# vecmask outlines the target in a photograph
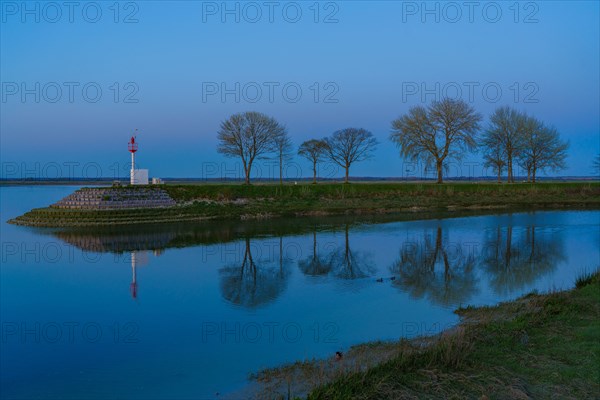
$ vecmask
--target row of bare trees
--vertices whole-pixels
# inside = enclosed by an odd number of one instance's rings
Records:
[[[269,116],[256,112],[246,112],[233,115],[221,124],[218,134],[218,152],[229,157],[237,157],[241,159],[245,175],[245,183],[249,185],[252,166],[256,160],[275,156],[279,162],[279,180],[283,183],[283,166],[285,161],[291,157],[292,151],[292,143],[285,127]],[[319,140],[310,140],[302,144],[297,153],[313,163],[314,180],[316,184],[317,163],[324,159],[328,159],[345,169],[345,183],[349,180],[349,169],[352,164],[369,158],[378,143],[372,133],[364,129],[354,128],[347,128],[335,132],[329,137]]]
[[[491,115],[489,128],[485,132],[482,138],[482,144],[486,166],[492,167],[496,172],[500,183],[502,171],[507,170],[507,179],[509,183],[514,183],[513,165],[517,162],[527,173],[527,181],[535,182],[537,171],[549,169],[555,171],[565,168],[568,143],[561,141],[559,134],[555,128],[547,126],[542,122],[535,118],[526,114],[507,107],[500,107]]]
[[[429,107],[417,106],[410,109],[408,113],[393,121],[391,139],[399,148],[402,156],[410,158],[423,160],[429,165],[435,165],[439,183],[443,182],[444,162],[448,159],[460,159],[465,153],[482,150],[486,167],[494,168],[500,183],[502,172],[506,170],[508,183],[514,183],[513,167],[516,162],[527,171],[527,181],[535,182],[537,172],[543,170],[557,171],[565,168],[565,160],[567,155],[568,143],[561,140],[559,134],[555,128],[547,126],[536,118],[508,107],[499,107],[491,116],[488,126],[484,129],[483,135],[479,138],[482,116],[462,100],[446,99],[432,103]]]
[[[427,106],[417,106],[410,108],[408,112],[392,122],[392,132],[389,139],[400,149],[400,155],[414,161],[424,161],[426,165],[435,167],[437,174],[437,182],[441,184],[448,159],[460,160],[467,152],[482,150],[486,166],[494,169],[500,183],[502,174],[506,170],[509,184],[514,182],[513,168],[516,163],[527,171],[527,181],[535,182],[538,171],[548,170],[557,171],[564,168],[569,144],[561,140],[556,129],[527,114],[508,107],[499,107],[491,116],[486,128],[481,127],[482,116],[462,100],[444,99]],[[241,158],[245,174],[245,182],[249,185],[252,166],[256,159],[275,157],[279,160],[279,180],[283,183],[283,163],[292,156],[292,144],[285,127],[272,118],[258,112],[246,112],[234,115],[222,123],[218,135],[218,152],[226,156]],[[362,128],[346,128],[335,132],[329,137],[322,139],[313,139],[303,142],[298,149],[298,154],[311,162],[313,171],[313,184],[317,179],[317,164],[327,159],[345,169],[345,183],[349,181],[349,169],[353,164],[370,158],[378,143],[372,133]]]
[[[298,154],[311,162],[313,167],[313,183],[316,183],[317,175],[317,163],[325,158],[345,169],[345,183],[349,182],[349,170],[352,164],[358,162],[363,161],[371,157],[374,150],[378,144],[377,140],[373,137],[372,133],[364,129],[351,128],[347,128],[335,132],[329,137],[322,139],[313,139],[303,142],[298,150]]]

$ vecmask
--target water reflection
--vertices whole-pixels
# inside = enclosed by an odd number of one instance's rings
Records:
[[[505,294],[522,289],[531,284],[545,274],[547,274],[556,268],[556,265],[566,259],[563,242],[556,232],[543,230],[533,225],[517,228],[510,225],[506,227],[499,226],[494,230],[489,230],[485,236],[485,244],[481,256],[481,262],[490,279],[490,285],[497,294]]]
[[[149,250],[163,250],[168,247],[176,239],[180,237],[177,231],[136,231],[126,232],[101,231],[95,232],[87,230],[80,231],[76,230],[55,231],[54,235],[65,242],[83,250],[91,252],[106,253],[120,253]]]
[[[138,272],[138,268],[148,265],[149,261],[150,253],[149,251],[134,251],[129,253],[131,267],[131,271],[132,275],[130,286],[130,292],[132,300],[137,300],[139,292],[138,289],[138,281],[137,276]],[[163,252],[160,250],[155,250],[153,253],[154,256],[160,256]]]
[[[339,246],[334,248],[327,258],[328,264],[331,268],[331,275],[336,278],[347,280],[359,279],[368,277],[373,275],[375,271],[375,267],[370,263],[367,253],[363,252],[352,251],[350,244],[349,233],[349,226],[347,223],[344,228],[344,242],[343,246]]]
[[[447,306],[466,302],[479,291],[477,287],[478,279],[473,272],[477,261],[472,251],[468,251],[460,241],[450,242],[448,235],[443,235],[443,226],[438,226],[434,231],[425,230],[422,234],[404,242],[401,247],[399,259],[389,268],[391,272],[398,277],[394,280],[393,285],[408,293],[415,298],[427,298],[434,303]]]
[[[285,264],[282,249],[282,237],[280,241],[279,257],[275,260],[267,258],[256,260],[252,256],[253,248],[251,239],[247,237],[244,241],[243,257],[239,265],[235,263],[220,269],[220,286],[223,297],[233,304],[248,308],[255,308],[270,303],[284,291],[289,274],[289,270]]]
[[[256,308],[273,302],[284,292],[293,270],[297,268],[303,275],[324,280],[337,280],[349,283],[369,281],[375,276],[390,276],[394,287],[416,299],[426,299],[434,304],[449,307],[468,303],[480,293],[484,280],[495,294],[506,295],[524,289],[555,269],[558,264],[566,260],[562,237],[559,230],[536,226],[534,218],[509,218],[500,219],[480,230],[459,229],[448,220],[412,222],[405,226],[400,223],[380,225],[355,225],[343,220],[323,221],[319,224],[313,220],[289,223],[285,221],[211,225],[204,229],[198,224],[167,227],[145,227],[143,231],[62,231],[54,233],[58,238],[86,251],[115,253],[119,254],[131,252],[132,277],[131,292],[133,299],[138,297],[137,268],[141,254],[151,249],[156,255],[171,247],[206,246],[217,246],[216,255],[233,251],[225,246],[234,245],[233,253],[234,261],[216,263],[222,297],[231,304],[245,308]],[[364,244],[365,232],[375,232],[377,251],[373,251]],[[387,232],[407,232],[402,240],[379,231],[384,227]],[[294,255],[286,254],[285,247],[294,244]],[[267,243],[270,250],[265,254],[264,247]],[[373,262],[373,254],[377,255],[377,262]]]
[[[130,291],[133,299],[137,299],[137,269],[136,271],[137,266],[135,254],[135,252],[132,252],[131,255],[132,278],[132,281],[130,285]]]
[[[314,232],[333,232],[363,224],[380,224],[403,221],[401,216],[382,215],[380,216],[346,216],[324,217],[317,218],[313,217],[259,221],[204,221],[200,223],[173,223],[107,227],[79,228],[55,230],[47,229],[39,229],[39,233],[53,235],[62,240],[86,251],[119,253],[123,252],[175,248],[181,248],[193,246],[232,242],[246,238],[275,237],[288,237],[292,235],[307,235]],[[402,217],[404,218],[416,218],[420,216],[426,219],[443,216],[444,214],[415,214]]]
[[[312,253],[307,257],[298,261],[298,267],[305,275],[314,277],[319,276],[324,276],[330,273],[331,269],[331,265],[325,258],[320,256],[318,249],[317,238],[317,231],[315,226],[313,233],[312,249]]]

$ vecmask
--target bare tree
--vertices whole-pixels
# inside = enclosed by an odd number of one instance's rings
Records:
[[[410,109],[408,113],[393,121],[390,139],[399,147],[401,155],[415,160],[422,159],[429,165],[434,164],[437,172],[437,183],[443,183],[443,175],[444,161],[448,158],[460,159],[466,150],[472,151],[476,149],[476,143],[475,139],[480,127],[481,116],[463,100],[446,99],[434,102],[428,107],[417,106]]]
[[[317,163],[321,160],[324,155],[326,144],[323,140],[312,139],[302,143],[298,150],[298,154],[312,162],[313,170],[313,184],[317,184]]]
[[[349,177],[349,168],[353,163],[363,161],[371,157],[373,151],[376,147],[378,143],[371,132],[361,128],[346,128],[335,132],[329,137],[324,139],[325,145],[325,154],[329,159],[345,169],[345,183],[348,183]]]
[[[232,115],[230,118],[222,122],[218,135],[218,152],[228,157],[240,157],[243,164],[245,175],[245,183],[250,185],[250,177],[252,165],[257,157],[263,157],[267,154],[276,151],[276,145],[275,139],[281,135],[285,128],[274,119],[264,114],[256,112],[246,112]]]
[[[283,183],[283,166],[285,161],[291,159],[292,155],[292,143],[286,130],[282,129],[274,138],[275,144],[275,149],[279,163],[279,177],[280,185],[284,184]]]
[[[592,164],[592,169],[595,174],[600,175],[600,154],[596,156]]]
[[[553,171],[557,171],[566,168],[565,160],[567,155],[568,143],[561,140],[558,132],[555,128],[547,126],[535,118],[528,116],[524,116],[523,129],[523,145],[520,156],[521,163],[528,171],[528,178],[535,184],[537,171],[549,169]]]
[[[481,147],[483,151],[484,165],[487,168],[492,168],[497,174],[498,183],[501,183],[501,176],[502,172],[506,167],[506,155],[502,143],[502,139],[495,130],[494,132],[486,132],[482,139]]]
[[[523,114],[507,106],[496,109],[490,118],[490,123],[485,135],[484,142],[490,137],[494,137],[499,139],[506,159],[507,177],[508,183],[514,183],[513,168],[513,163],[519,156],[522,150],[524,143],[524,124],[526,120]]]

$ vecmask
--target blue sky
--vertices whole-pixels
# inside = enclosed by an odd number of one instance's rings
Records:
[[[422,175],[410,163],[406,165],[388,139],[391,121],[414,105],[428,103],[437,96],[462,97],[486,118],[498,106],[509,105],[528,112],[556,127],[571,144],[567,170],[561,175],[590,175],[593,157],[600,152],[599,2],[474,2],[471,10],[461,2],[342,1],[338,2],[118,2],[80,2],[71,10],[61,2],[1,2],[0,44],[2,177],[125,176],[129,158],[125,145],[134,129],[139,129],[139,166],[149,168],[151,176],[212,178],[236,175],[240,163],[216,154],[216,135],[220,122],[235,112],[254,110],[269,114],[285,124],[296,146],[306,139],[323,137],[340,128],[361,127],[370,130],[381,141],[373,160],[352,166],[352,176],[389,176]],[[470,155],[450,168],[452,175],[483,174],[478,155]],[[310,175],[309,164],[296,157],[287,176]],[[260,173],[264,178],[273,175],[273,166],[263,160]],[[330,169],[323,174],[333,176],[339,173]]]

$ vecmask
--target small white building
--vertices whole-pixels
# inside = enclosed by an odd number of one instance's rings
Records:
[[[147,169],[131,169],[130,172],[130,184],[133,185],[148,185],[149,183],[149,170]]]

